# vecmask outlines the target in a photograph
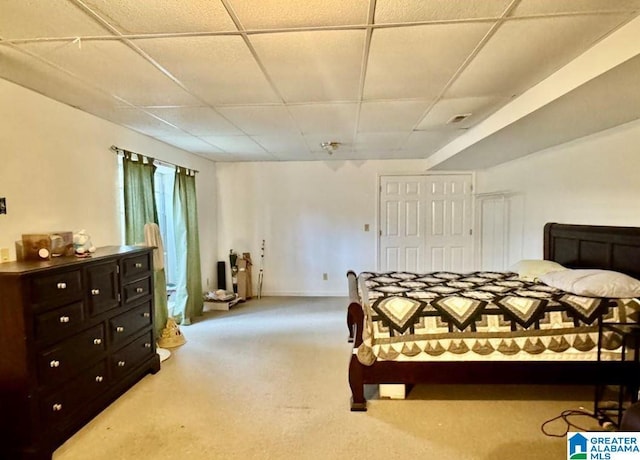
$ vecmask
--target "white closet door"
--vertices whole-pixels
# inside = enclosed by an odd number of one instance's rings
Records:
[[[400,270],[421,272],[443,270],[462,272],[471,270],[473,259],[473,242],[471,234],[471,175],[459,175],[387,176],[381,177],[380,202],[379,269],[383,271],[392,270]]]
[[[444,270],[456,272],[464,272],[472,270],[473,260],[472,214],[471,175],[426,175],[427,189],[426,201],[428,205],[426,245],[427,259],[426,267],[428,271],[435,271]]]
[[[380,270],[385,271],[397,270],[414,271],[422,271],[424,267],[425,234],[424,201],[424,181],[422,176],[385,176],[381,178],[380,216],[381,220],[380,229]]]

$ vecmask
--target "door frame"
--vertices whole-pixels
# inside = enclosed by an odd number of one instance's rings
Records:
[[[381,253],[381,236],[382,226],[380,221],[382,213],[381,208],[382,177],[422,176],[466,175],[471,175],[471,214],[470,223],[472,232],[471,249],[472,253],[471,257],[475,264],[477,257],[476,251],[478,235],[476,229],[476,211],[475,207],[476,185],[476,175],[475,171],[446,171],[426,171],[417,173],[413,172],[395,173],[378,173],[376,183],[376,207],[375,214],[376,224],[375,228],[376,234],[376,248],[375,261],[376,271],[380,271]]]

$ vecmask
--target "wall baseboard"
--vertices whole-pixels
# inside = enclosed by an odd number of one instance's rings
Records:
[[[348,292],[324,291],[263,291],[262,296],[267,297],[331,297],[343,297],[348,298]],[[254,293],[254,298],[256,297]]]

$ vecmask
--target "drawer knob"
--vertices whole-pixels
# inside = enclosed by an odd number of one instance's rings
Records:
[[[145,348],[151,348],[151,343],[146,342],[144,345]]]
[[[52,405],[52,409],[54,412],[58,412],[62,410],[62,404],[58,403],[56,403]]]
[[[95,338],[93,341],[94,344],[97,345],[101,345],[102,343],[102,339],[100,338]]]
[[[120,367],[124,367],[126,364],[126,362],[122,360],[123,361],[118,361],[117,365]]]
[[[135,291],[137,292],[135,293],[140,293],[144,292],[144,288],[140,287],[137,287]]]
[[[64,290],[62,289],[66,289],[67,286],[66,283],[62,282],[58,283],[57,284],[57,289]]]
[[[144,312],[142,315],[143,317],[148,318],[150,317],[150,313],[148,312]]]
[[[95,381],[98,383],[104,382],[102,381],[104,380],[103,376],[102,376],[99,375],[95,377]]]
[[[138,269],[141,268],[142,268],[142,263],[138,262],[139,263],[135,263],[134,266],[134,267]]]
[[[116,332],[120,333],[123,332],[124,332],[124,327],[120,326],[117,326],[116,328]]]
[[[69,323],[70,321],[70,317],[68,316],[63,316],[59,317],[59,322],[62,323]]]
[[[54,360],[50,361],[50,366],[51,368],[55,368],[59,367],[60,363],[58,360]]]
[[[96,296],[100,294],[100,290],[98,289],[92,289],[91,292],[92,295],[95,296]]]

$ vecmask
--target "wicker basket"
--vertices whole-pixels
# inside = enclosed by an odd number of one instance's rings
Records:
[[[163,348],[170,348],[177,347],[186,343],[186,340],[182,334],[176,322],[173,318],[168,318],[165,328],[162,331],[161,336],[158,341],[158,345]]]

